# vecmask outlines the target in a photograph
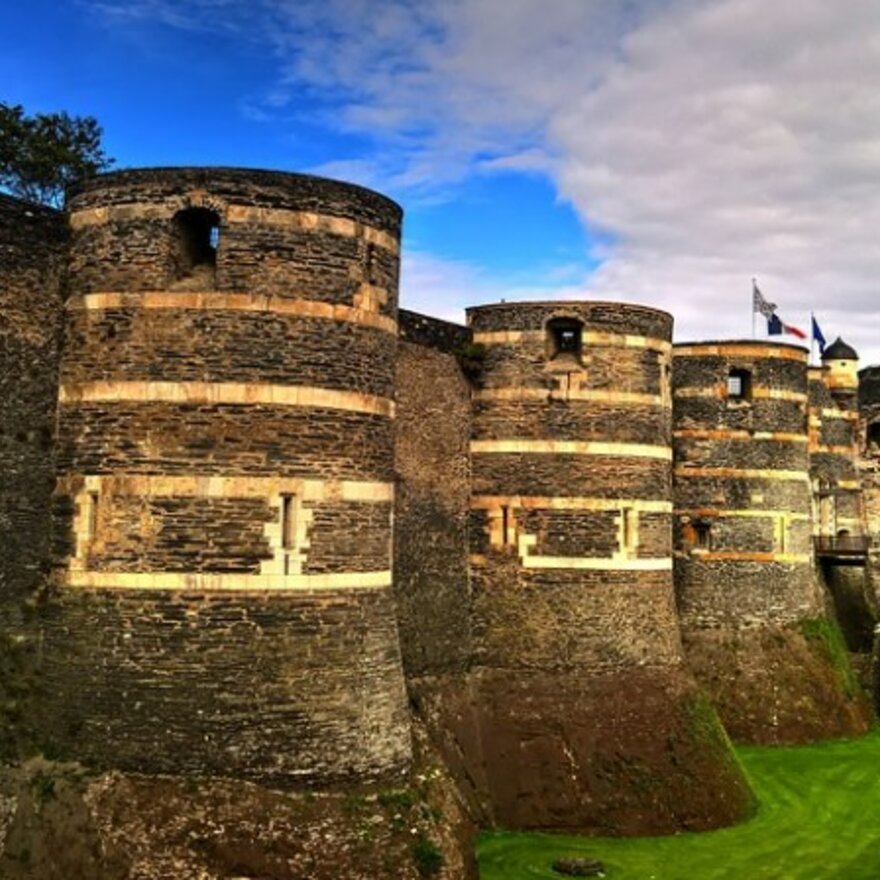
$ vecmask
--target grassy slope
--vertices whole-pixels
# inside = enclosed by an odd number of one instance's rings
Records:
[[[778,748],[751,747],[737,749],[761,803],[757,815],[746,823],[719,831],[660,838],[593,838],[498,832],[481,835],[478,844],[481,880],[561,879],[549,867],[554,859],[566,856],[589,856],[605,862],[608,880],[880,880],[880,733],[857,740],[829,742],[811,746]]]

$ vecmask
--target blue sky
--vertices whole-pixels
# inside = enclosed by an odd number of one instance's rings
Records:
[[[398,200],[406,209],[403,305],[455,319],[467,304],[519,298],[578,297],[634,300],[673,311],[679,339],[749,336],[751,276],[755,276],[786,322],[803,326],[815,310],[829,339],[840,333],[860,349],[865,362],[880,360],[880,249],[875,244],[880,208],[880,6],[867,0],[849,0],[845,17],[823,0],[769,6],[762,0],[256,0],[33,0],[5,8],[0,99],[23,104],[30,112],[58,110],[97,116],[105,128],[105,145],[120,165],[229,164],[323,173],[374,187]]]

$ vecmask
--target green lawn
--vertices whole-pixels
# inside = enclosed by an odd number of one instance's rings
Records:
[[[832,742],[804,747],[737,749],[761,804],[755,817],[744,824],[718,831],[657,838],[595,838],[503,832],[482,834],[477,844],[481,880],[561,879],[550,867],[554,859],[567,856],[600,858],[605,864],[608,880],[880,880],[880,733],[857,740]]]

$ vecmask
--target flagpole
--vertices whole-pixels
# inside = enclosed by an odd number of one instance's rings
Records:
[[[813,364],[813,354],[814,344],[815,340],[813,330],[814,315],[812,311],[810,314],[810,344],[809,365],[812,366]]]
[[[753,276],[752,307],[752,335],[753,341],[756,337],[755,314],[755,298],[756,280]]]

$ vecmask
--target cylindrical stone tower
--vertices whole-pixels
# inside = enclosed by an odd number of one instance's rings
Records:
[[[672,320],[668,314],[644,307],[596,302],[500,304],[468,310],[474,343],[485,346],[485,358],[474,399],[470,541],[474,608],[475,672],[488,791],[496,820],[505,826],[586,828],[641,833],[723,824],[743,815],[749,796],[712,710],[701,700],[683,663],[673,595],[671,545],[671,453],[669,379]]]
[[[356,186],[306,176],[230,169],[154,169],[108,174],[89,183],[71,202],[71,290],[60,388],[58,496],[61,528],[59,604],[49,628],[48,686],[56,693],[50,730],[64,750],[97,764],[163,771],[217,772],[289,783],[395,776],[409,761],[409,733],[396,625],[389,587],[393,494],[393,393],[401,211],[392,201]]]
[[[854,350],[839,338],[824,351],[822,368],[811,368],[809,377],[810,417],[810,465],[816,502],[815,533],[818,537],[861,536],[864,530],[862,495],[858,474],[858,356]]]
[[[799,346],[754,341],[678,344],[674,349],[673,388],[674,408],[676,588],[686,655],[698,678],[710,694],[731,736],[742,741],[771,743],[808,741],[820,737],[860,732],[865,729],[864,707],[846,682],[846,670],[835,666],[834,637],[813,570],[807,414],[807,351]]]

